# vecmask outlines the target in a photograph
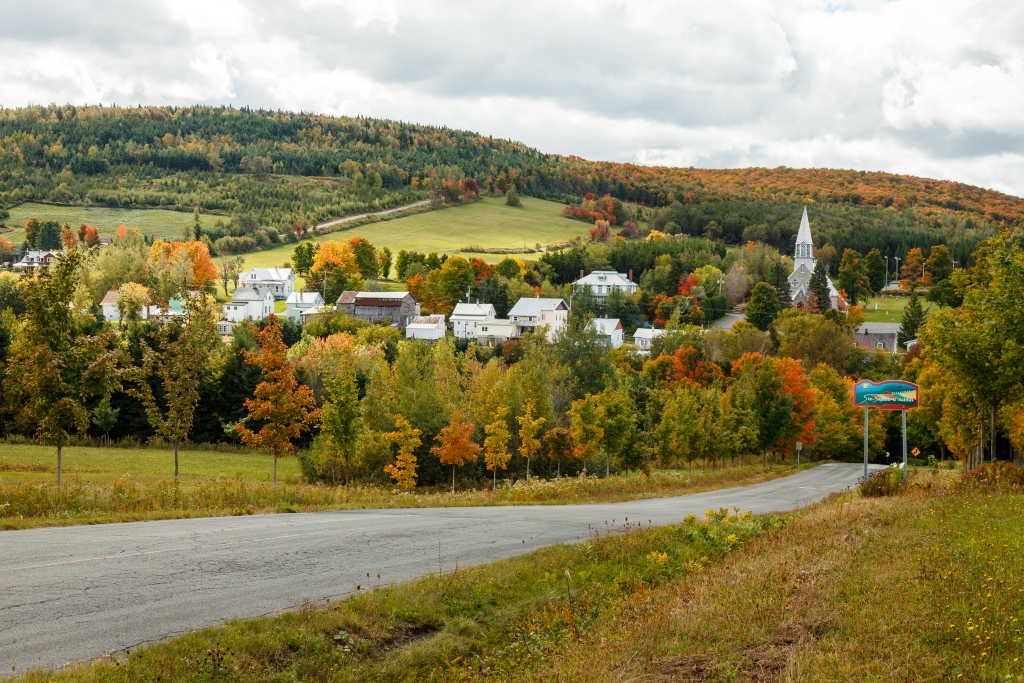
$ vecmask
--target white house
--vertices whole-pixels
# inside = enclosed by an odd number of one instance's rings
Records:
[[[428,340],[435,341],[444,338],[446,334],[445,315],[431,315],[429,316],[418,316],[411,319],[406,327],[406,339],[412,339]]]
[[[268,288],[275,299],[285,299],[294,292],[296,275],[291,268],[254,268],[239,275],[239,285],[245,285],[251,287]]]
[[[118,295],[117,290],[109,290],[105,295],[100,304],[105,320],[110,321],[116,321],[120,319],[120,314],[116,306]]]
[[[246,319],[257,320],[264,319],[274,312],[274,296],[269,288],[261,288],[246,286],[239,286],[233,293],[232,301],[224,305],[224,318],[235,323]]]
[[[627,274],[620,273],[613,271],[595,271],[585,276],[581,270],[579,280],[573,283],[574,292],[585,288],[590,290],[591,294],[597,299],[602,300],[614,291],[620,291],[624,294],[631,295],[637,293],[637,284],[632,281],[632,270]]]
[[[637,352],[644,354],[649,354],[654,339],[659,338],[664,336],[666,331],[664,329],[644,328],[638,328],[634,335],[634,342]]]
[[[215,328],[218,334],[223,337],[232,336],[234,331],[235,323],[225,320],[221,320],[215,323]]]
[[[455,338],[476,338],[479,325],[487,321],[494,320],[496,312],[493,305],[489,304],[469,303],[458,303],[450,317]]]
[[[478,325],[475,336],[478,343],[487,346],[492,346],[496,343],[503,342],[511,338],[518,338],[518,324],[508,319],[491,319],[482,322]]]
[[[23,255],[21,260],[13,264],[12,267],[18,269],[34,269],[38,267],[48,267],[53,260],[63,252],[55,250],[28,250]]]
[[[594,328],[597,332],[601,341],[606,345],[616,349],[621,347],[623,343],[623,328],[620,319],[600,318],[596,318],[591,321],[590,326]]]
[[[303,313],[307,311],[320,309],[325,303],[323,298],[319,292],[307,292],[302,291],[289,293],[286,302],[285,317],[298,321],[301,319]]]
[[[546,327],[546,341],[553,341],[555,335],[566,326],[568,311],[568,307],[563,299],[557,298],[521,298],[508,313],[508,319],[517,326],[516,337],[531,333],[535,333],[542,327]]]

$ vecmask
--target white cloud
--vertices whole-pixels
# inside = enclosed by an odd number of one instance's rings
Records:
[[[962,180],[1024,195],[1024,5],[1012,0],[720,0],[628,0],[524,0],[512,6],[453,0],[172,0],[161,1],[41,0],[17,5],[0,29],[0,99],[5,106],[55,102],[221,103],[379,116],[461,127],[520,140],[544,150],[613,160],[704,166],[761,165],[830,166],[888,170]]]

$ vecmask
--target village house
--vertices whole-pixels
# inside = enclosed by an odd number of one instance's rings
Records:
[[[664,336],[666,332],[664,329],[646,328],[638,328],[633,337],[635,347],[638,353],[645,354],[650,354],[652,343],[656,339]]]
[[[286,300],[285,317],[296,321],[300,321],[303,313],[312,310],[319,310],[325,303],[323,298],[319,292],[310,292],[300,291],[289,294]]]
[[[217,321],[214,326],[218,334],[222,337],[229,337],[233,335],[235,323],[225,320]]]
[[[269,288],[264,288],[245,286],[239,286],[234,292],[230,303],[224,304],[224,316],[226,320],[233,322],[240,322],[247,319],[254,320],[261,320],[274,313],[274,296]]]
[[[484,323],[495,319],[495,310],[493,305],[476,303],[458,303],[450,317],[455,338],[475,339],[477,336],[478,326]]]
[[[627,295],[631,295],[637,293],[637,284],[632,281],[632,270],[627,274],[619,273],[615,271],[596,271],[584,276],[584,271],[580,271],[580,278],[572,284],[573,290],[578,292],[583,289],[588,289],[595,298],[602,300],[614,291],[619,291]]]
[[[420,315],[420,306],[409,292],[363,292],[345,291],[339,297],[336,303],[337,309],[349,315],[373,324],[378,324],[386,320],[392,325],[404,330],[409,323],[411,319]]]
[[[535,334],[542,328],[546,328],[546,340],[550,342],[567,325],[568,307],[563,299],[549,298],[521,298],[508,313],[508,320],[515,324],[517,328],[516,337],[528,334]]]
[[[899,351],[898,336],[901,325],[900,323],[870,322],[864,322],[854,335],[854,343],[859,347],[871,353],[878,351],[894,354]]]
[[[294,292],[296,276],[292,268],[254,268],[239,275],[239,284],[251,287],[268,288],[276,300],[285,299]]]
[[[428,316],[418,316],[411,319],[405,329],[406,333],[406,339],[414,339],[434,341],[444,338],[446,335],[446,324],[444,315],[432,315]]]
[[[49,266],[55,258],[61,254],[61,251],[53,250],[28,250],[23,255],[21,259],[13,264],[11,268],[20,269],[28,269],[45,268]]]
[[[477,343],[486,346],[491,346],[518,337],[518,324],[508,319],[491,319],[482,322],[478,325],[475,336]]]
[[[620,348],[623,343],[623,328],[620,320],[605,317],[592,319],[589,326],[596,330],[600,341],[607,346],[614,349]]]

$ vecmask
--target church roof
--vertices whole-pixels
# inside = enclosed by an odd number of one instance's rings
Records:
[[[804,208],[796,242],[798,244],[813,244],[806,206]]]

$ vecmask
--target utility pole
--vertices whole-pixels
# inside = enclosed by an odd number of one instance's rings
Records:
[[[895,282],[898,283],[899,281],[899,261],[902,260],[898,257],[894,257],[895,263],[896,261],[895,278]]]
[[[889,282],[888,278],[889,266],[889,256],[885,256],[886,266],[885,281],[885,285],[882,291],[887,290]]]

